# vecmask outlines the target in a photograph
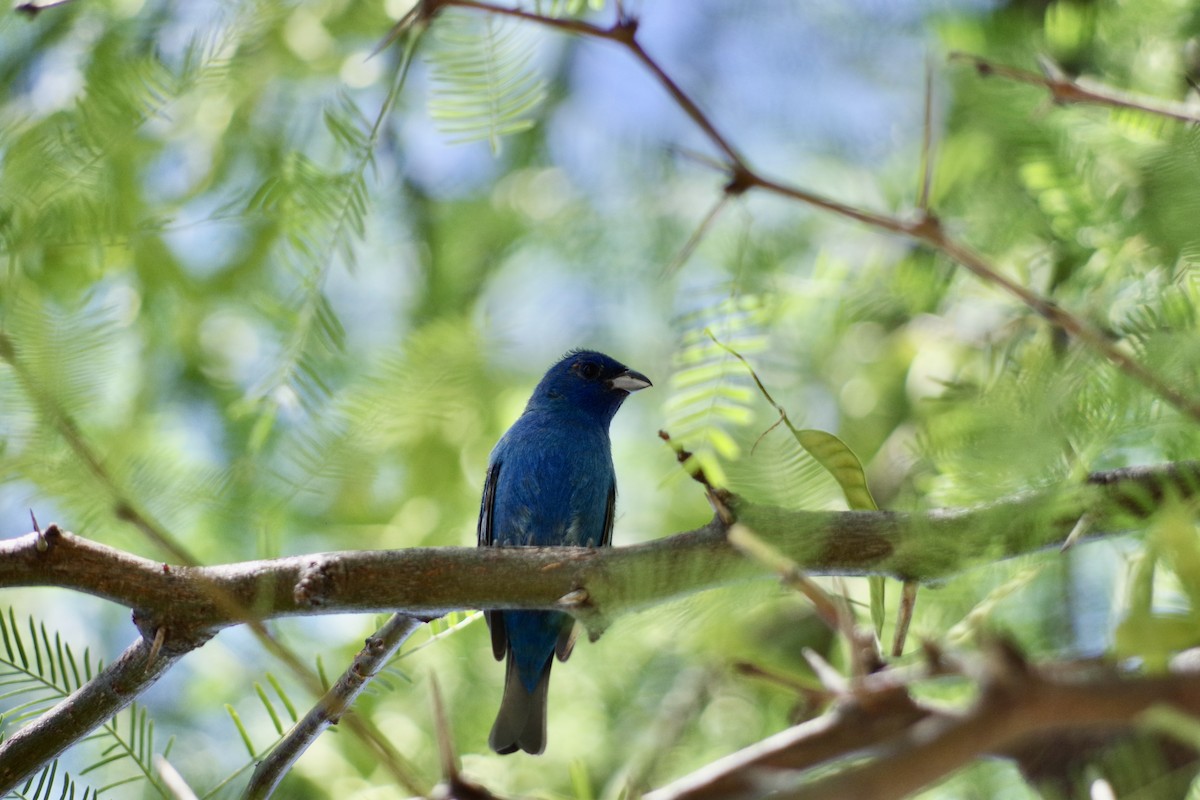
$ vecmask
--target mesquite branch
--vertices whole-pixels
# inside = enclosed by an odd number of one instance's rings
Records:
[[[1173,674],[1153,677],[1121,675],[1106,667],[1086,664],[1039,666],[1030,664],[1007,642],[992,641],[981,655],[960,664],[934,664],[927,676],[955,673],[978,680],[980,697],[966,712],[951,712],[913,699],[906,681],[897,682],[889,671],[866,677],[829,712],[718,760],[647,795],[647,800],[740,800],[765,794],[781,798],[903,798],[979,756],[1013,757],[1020,748],[1051,749],[1066,757],[1067,731],[1085,731],[1114,737],[1129,732],[1143,714],[1155,708],[1166,708],[1200,717],[1200,682],[1195,664],[1181,665]],[[873,756],[870,760],[815,781],[804,772],[858,754]]]
[[[0,587],[57,586],[95,595],[129,607],[143,636],[108,670],[32,724],[0,744],[1,785],[9,785],[54,756],[131,701],[177,659],[226,626],[290,615],[394,611],[425,617],[460,608],[560,608],[581,619],[595,638],[620,614],[727,583],[764,576],[763,568],[745,557],[726,540],[730,524],[744,525],[808,572],[831,574],[888,574],[914,580],[936,578],[989,561],[1063,544],[1086,513],[1095,536],[1119,532],[1153,511],[1166,496],[1191,497],[1200,494],[1200,461],[1096,473],[1083,484],[1066,490],[1016,496],[980,508],[911,514],[884,512],[802,512],[755,506],[730,497],[729,508],[737,522],[715,518],[707,526],[645,544],[614,548],[416,548],[394,551],[348,551],[206,567],[176,567],[120,551],[61,530],[57,525],[0,543]]]
[[[177,567],[131,555],[50,526],[40,549],[34,532],[0,544],[0,587],[59,586],[98,596],[132,608],[145,636],[165,627],[168,642],[180,642],[253,619],[332,613],[401,611],[426,616],[464,608],[559,608],[573,613],[597,636],[615,616],[694,592],[764,574],[726,541],[727,525],[716,518],[706,526],[641,545],[608,549],[436,547],[385,551],[345,551],[204,567]],[[1200,492],[1200,461],[1096,473],[1082,487],[1017,496],[978,508],[921,513],[793,511],[734,502],[736,519],[808,572],[818,574],[882,574],[917,580],[937,578],[990,561],[1062,544],[1085,512],[1096,535],[1119,532],[1151,511],[1166,493],[1190,497]]]
[[[965,53],[952,53],[950,57],[952,61],[969,63],[984,78],[993,77],[1045,88],[1055,103],[1063,105],[1082,104],[1105,106],[1116,109],[1132,110],[1164,117],[1185,123],[1200,124],[1200,116],[1183,104],[1120,91],[1104,85],[1088,83],[1080,79],[1067,76],[1060,68],[1048,61],[1041,62],[1042,72],[1038,73],[997,63],[981,57]]]
[[[257,800],[270,797],[286,773],[321,733],[341,719],[371,680],[421,624],[417,618],[395,613],[374,635],[367,639],[363,648],[340,678],[304,717],[298,721],[279,744],[257,765],[243,796],[247,800]]]
[[[416,548],[394,551],[348,551],[206,567],[176,567],[120,551],[61,530],[57,525],[0,543],[0,587],[59,586],[98,596],[131,608],[143,637],[102,675],[0,746],[0,762],[10,767],[9,784],[59,752],[124,706],[178,658],[224,627],[287,615],[395,611],[423,617],[461,608],[560,608],[582,620],[594,638],[618,615],[711,587],[765,575],[762,567],[742,556],[726,539],[730,524],[717,517],[705,527],[642,545],[604,549],[568,548]],[[910,579],[936,578],[988,561],[1062,544],[1085,513],[1096,536],[1120,531],[1153,511],[1165,496],[1191,497],[1200,494],[1200,461],[1096,473],[1083,485],[1062,491],[1023,495],[978,508],[911,514],[883,512],[801,512],[755,506],[731,498],[729,507],[737,521],[809,572],[832,574],[890,574]]]

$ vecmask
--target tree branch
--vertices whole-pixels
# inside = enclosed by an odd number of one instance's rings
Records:
[[[123,552],[50,527],[40,550],[34,533],[0,543],[0,587],[59,586],[98,596],[134,609],[137,623],[147,637],[165,626],[168,642],[183,642],[233,624],[282,616],[353,612],[403,612],[426,617],[464,608],[557,608],[574,614],[597,637],[615,616],[698,591],[765,574],[726,541],[726,525],[717,518],[702,528],[636,546],[603,549],[438,547],[383,551],[344,551],[204,567],[175,567]],[[1200,462],[1181,463],[1096,473],[1083,486],[1019,495],[979,508],[918,513],[793,511],[735,502],[736,519],[808,572],[816,574],[883,574],[916,580],[939,578],[981,563],[1062,544],[1084,512],[1097,532],[1117,533],[1152,512],[1165,495],[1200,495]]]
[[[784,731],[708,765],[647,795],[646,800],[742,800],[764,796],[816,800],[853,797],[904,798],[982,755],[1009,757],[1022,746],[1042,742],[1061,751],[1064,733],[1086,731],[1112,733],[1131,729],[1148,710],[1163,706],[1200,717],[1200,674],[1193,665],[1168,676],[1132,677],[1113,674],[1108,668],[1065,671],[1052,664],[1038,669],[1029,665],[1009,646],[994,642],[986,659],[969,661],[982,672],[980,699],[968,711],[958,714],[913,701],[904,682],[890,680],[892,670],[866,677],[828,714]],[[804,772],[870,750],[874,759],[814,781]]]
[[[982,57],[960,52],[950,54],[950,61],[968,62],[982,77],[997,77],[1016,82],[1042,87],[1048,90],[1054,102],[1062,105],[1077,104],[1099,105],[1119,109],[1139,111],[1164,117],[1186,123],[1200,124],[1200,115],[1190,111],[1185,105],[1154,98],[1126,93],[1111,87],[1097,84],[1086,84],[1063,73],[1060,68],[1048,61],[1043,62],[1043,74],[995,63]]]
[[[870,797],[884,800],[904,798],[980,756],[1004,752],[1032,736],[1082,730],[1124,728],[1135,724],[1140,716],[1154,708],[1164,706],[1200,718],[1200,674],[1194,671],[1167,676],[1132,678],[1108,675],[1084,680],[1058,678],[1040,673],[1011,654],[993,655],[992,664],[982,682],[980,699],[966,714],[932,716],[913,725],[904,734],[885,746],[870,763],[774,795],[781,800],[819,800],[852,797]]]
[[[576,615],[596,638],[617,615],[725,583],[764,575],[762,568],[741,555],[726,539],[727,525],[717,518],[702,528],[641,545],[618,548],[417,548],[395,551],[349,551],[207,567],[175,567],[135,556],[63,531],[55,525],[0,544],[0,587],[61,586],[130,606],[143,637],[100,676],[0,745],[0,775],[11,781],[44,763],[127,704],[177,659],[223,627],[285,615],[387,611],[429,616],[460,608],[558,608]],[[801,512],[756,506],[730,499],[735,518],[810,573],[892,574],[909,579],[935,578],[981,563],[1063,543],[1085,512],[1095,531],[1117,532],[1149,514],[1168,496],[1192,497],[1200,494],[1200,461],[1093,474],[1084,486],[1016,496],[980,508],[911,514],[883,512]]]
[[[911,701],[905,691],[891,692],[887,700],[866,706],[854,701],[844,703],[830,712],[779,733],[707,765],[698,770],[648,794],[644,800],[728,800],[763,796],[782,770],[785,783],[793,783],[795,770],[804,770],[881,743],[905,731],[934,712]]]

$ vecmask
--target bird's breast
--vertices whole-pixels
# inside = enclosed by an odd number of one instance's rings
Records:
[[[563,545],[596,546],[602,539],[609,491],[615,481],[606,431],[590,431],[585,427],[535,425],[513,426],[496,455],[502,462],[497,488],[494,512],[495,543],[505,545]]]

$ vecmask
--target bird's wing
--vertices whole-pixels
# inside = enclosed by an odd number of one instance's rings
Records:
[[[485,482],[481,503],[480,513],[477,526],[477,546],[492,546],[494,542],[493,522],[494,518],[494,507],[501,466],[501,462],[497,461],[489,466]]]
[[[555,645],[555,653],[560,662],[565,662],[570,656],[576,641],[580,626],[578,622],[570,621],[561,630]]]
[[[478,546],[494,546],[494,507],[501,463],[497,461],[490,465],[486,477],[477,529],[477,538]],[[488,625],[491,635],[493,654],[497,660],[502,660],[507,652],[508,641],[502,612],[497,611],[484,611],[485,620]]]
[[[616,485],[614,480],[609,489],[607,497],[603,530],[600,542],[600,546],[611,546],[612,539],[615,517]]]
[[[483,611],[485,620],[490,630],[493,654],[497,661],[503,660],[507,652],[508,646],[508,641],[503,612],[499,611]]]

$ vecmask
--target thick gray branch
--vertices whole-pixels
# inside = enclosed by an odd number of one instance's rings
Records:
[[[617,614],[763,573],[728,544],[725,525],[717,519],[702,528],[638,546],[597,550],[574,548],[417,548],[405,550],[330,553],[210,567],[174,567],[134,556],[61,531],[56,526],[0,544],[0,586],[63,586],[130,606],[143,636],[97,678],[0,745],[0,787],[10,786],[124,707],[181,656],[221,628],[253,618],[354,611],[401,611],[421,617],[459,608],[565,608],[580,617],[597,634]],[[1099,473],[1071,491],[1022,495],[977,509],[910,514],[879,512],[797,512],[733,503],[738,520],[811,573],[890,574],[913,579],[935,578],[974,565],[1063,543],[1085,512],[1092,531],[1112,533],[1134,525],[1170,495],[1193,496],[1200,493],[1200,462]]]
[[[403,612],[423,617],[463,608],[562,608],[575,614],[596,634],[618,614],[723,584],[762,575],[760,567],[744,558],[725,541],[726,526],[715,520],[702,528],[641,545],[596,550],[580,548],[415,548],[391,551],[347,551],[205,567],[175,567],[141,558],[50,528],[41,548],[34,533],[0,544],[0,586],[63,586],[130,606],[147,637],[164,626],[171,641],[204,636],[217,629],[253,618],[348,612]],[[1200,493],[1200,461],[1095,474],[1083,487],[1013,497],[978,509],[921,513],[792,511],[735,503],[738,520],[810,572],[818,574],[885,574],[920,580],[940,577],[976,565],[1061,544],[1086,511],[1092,532],[1114,533],[1128,528],[1156,507],[1166,493],[1189,496]]]

